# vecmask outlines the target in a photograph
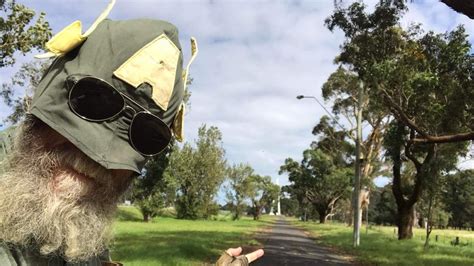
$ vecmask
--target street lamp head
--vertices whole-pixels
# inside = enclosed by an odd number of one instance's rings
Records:
[[[306,96],[302,95],[299,95],[295,97],[299,100],[304,98]]]

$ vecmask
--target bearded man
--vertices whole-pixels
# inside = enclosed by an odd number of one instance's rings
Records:
[[[110,264],[106,248],[110,238],[110,228],[119,198],[129,186],[133,178],[139,175],[147,159],[159,153],[168,146],[172,137],[182,139],[182,129],[184,86],[187,76],[182,69],[182,55],[176,27],[166,22],[153,20],[140,20],[118,21],[104,20],[111,8],[113,2],[86,33],[82,34],[80,21],[76,21],[52,38],[46,45],[49,51],[46,55],[56,57],[36,89],[29,112],[17,130],[12,150],[3,166],[4,172],[0,179],[0,265],[93,265]],[[219,260],[217,265],[246,265],[264,254],[261,250],[245,256],[238,256],[242,252],[240,248],[227,250]],[[194,41],[192,45],[193,55],[197,49]]]

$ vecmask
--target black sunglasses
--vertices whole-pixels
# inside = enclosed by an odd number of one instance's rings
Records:
[[[171,132],[169,128],[161,119],[133,100],[128,96],[122,93],[106,81],[92,76],[85,76],[79,77],[73,76],[69,76],[66,81],[69,92],[68,103],[71,110],[78,116],[85,120],[95,122],[102,122],[112,120],[118,117],[125,109],[131,109],[134,113],[128,132],[130,144],[136,151],[145,156],[153,156],[158,154],[166,148],[170,142],[171,138]],[[138,107],[141,111],[137,111],[128,104]]]

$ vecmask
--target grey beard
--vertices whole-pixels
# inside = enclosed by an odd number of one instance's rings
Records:
[[[9,243],[26,247],[33,247],[39,250],[42,255],[56,254],[68,261],[84,261],[103,252],[110,238],[110,228],[119,198],[129,185],[130,180],[119,183],[110,172],[89,158],[69,143],[52,148],[45,148],[42,144],[41,137],[46,126],[37,120],[29,118],[23,125],[15,143],[14,149],[10,155],[6,172],[0,176],[0,240]],[[80,182],[68,171],[58,172],[58,169],[70,169],[95,178],[88,182]],[[60,177],[53,180],[53,176]]]

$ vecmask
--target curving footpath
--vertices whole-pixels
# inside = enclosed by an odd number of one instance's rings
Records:
[[[316,265],[320,266],[339,265],[355,265],[350,261],[350,257],[342,255],[336,254],[329,248],[317,245],[314,240],[309,237],[301,230],[292,225],[282,216],[272,227],[270,232],[266,234],[262,237],[264,245],[265,255],[250,265],[255,266],[262,266],[305,265]]]

